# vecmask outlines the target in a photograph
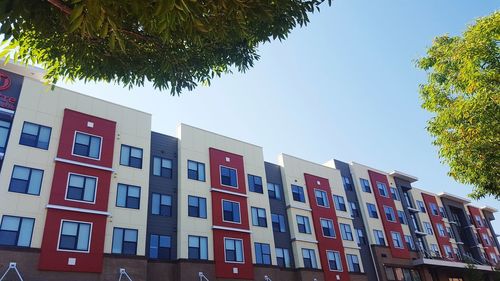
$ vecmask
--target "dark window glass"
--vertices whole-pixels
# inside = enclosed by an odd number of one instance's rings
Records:
[[[14,166],[9,186],[9,191],[13,192],[22,193],[33,195],[39,195],[40,193],[41,185],[43,176],[43,172],[42,170],[19,166]]]
[[[352,191],[353,189],[352,184],[349,177],[343,176],[342,177],[343,183],[345,190]]]
[[[303,187],[295,185],[291,185],[292,191],[292,193],[294,201],[303,202],[305,202],[305,197]]]
[[[303,216],[299,215],[296,215],[297,225],[298,223],[298,229],[300,233],[305,233],[310,234],[311,232],[309,221],[308,217]]]
[[[220,168],[221,180],[221,184],[224,185],[234,187],[238,187],[237,178],[237,173],[236,169],[231,168],[222,166]]]
[[[347,254],[346,257],[347,257],[348,267],[349,272],[361,272],[359,261],[359,259],[357,255]]]
[[[223,220],[229,222],[239,223],[241,222],[240,215],[240,207],[239,203],[225,200],[222,200],[223,210]]]
[[[120,161],[120,165],[127,166],[135,168],[142,169],[142,165],[143,151],[141,148],[138,148],[122,144],[121,147]]]
[[[79,132],[76,131],[74,144],[73,149],[73,154],[80,156],[87,157],[95,159],[99,159],[100,157],[101,144],[102,138],[97,136],[94,136]]]
[[[265,209],[261,208],[251,207],[252,221],[252,225],[257,226],[263,227],[267,227],[267,222],[266,213]]]
[[[23,127],[21,134],[20,140],[20,144],[24,145],[38,148],[43,149],[48,149],[50,140],[51,132],[51,128],[44,126],[28,122],[24,122]]]
[[[59,240],[59,249],[65,250],[80,251],[89,251],[89,245],[91,233],[91,223],[84,223],[69,221],[63,221],[62,224],[61,234]]]
[[[70,174],[69,177],[66,199],[82,201],[89,202],[95,202],[95,194],[96,188],[97,178],[73,174]]]
[[[168,178],[172,178],[172,160],[164,158],[158,157],[153,157],[153,175]]]
[[[152,206],[151,212],[153,215],[157,215],[170,217],[172,214],[172,197],[169,195],[159,194],[157,193],[153,193],[152,196],[151,206]]]
[[[0,225],[0,245],[4,245],[24,247],[30,247],[34,223],[36,221],[32,218],[26,218],[20,217],[3,215]]]
[[[258,193],[263,193],[263,189],[262,178],[258,176],[248,174],[249,189],[250,191]]]
[[[285,232],[285,218],[283,215],[273,214],[272,215],[272,221],[273,231],[276,232]]]
[[[171,238],[170,236],[151,234],[150,237],[149,259],[167,260],[171,260]]]
[[[190,259],[201,260],[207,260],[208,258],[208,239],[207,237],[195,236],[190,236],[192,235],[188,236],[188,258]]]
[[[261,243],[254,243],[255,247],[255,251],[256,263],[257,264],[271,265],[271,253],[270,246],[269,244]]]
[[[343,197],[341,196],[333,195],[334,202],[336,210],[345,211],[347,211],[345,201]]]
[[[193,217],[203,218],[207,218],[206,209],[206,199],[201,197],[193,196],[188,196],[188,216]]]
[[[280,200],[281,198],[281,196],[280,185],[272,183],[267,183],[268,190],[268,194],[269,198],[273,199],[277,199]]]
[[[378,215],[375,205],[370,203],[367,203],[367,209],[370,217],[373,218],[378,218]]]
[[[188,160],[188,179],[191,179],[201,181],[205,181],[205,165],[202,163],[190,160]]]
[[[368,180],[361,178],[360,177],[360,181],[361,187],[364,192],[371,193],[371,190],[370,185]]]
[[[129,185],[123,184],[118,184],[117,193],[116,206],[119,207],[138,209],[140,208],[140,187],[136,186]]]
[[[289,268],[291,267],[290,256],[289,251],[288,249],[280,248],[276,248],[276,254],[278,267]]]
[[[138,231],[134,229],[130,229],[120,228],[115,227],[113,231],[112,253],[118,254],[129,255],[136,255],[137,247],[137,241]]]

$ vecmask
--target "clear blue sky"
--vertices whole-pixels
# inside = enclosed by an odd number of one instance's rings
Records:
[[[500,1],[430,0],[398,0],[388,1],[336,0],[331,8],[324,4],[321,13],[311,16],[311,22],[307,27],[294,30],[285,42],[276,41],[262,45],[260,49],[261,58],[252,69],[245,74],[226,75],[213,81],[210,87],[200,87],[179,97],[169,96],[167,92],[158,92],[150,86],[129,90],[118,85],[72,83],[62,86],[153,114],[153,130],[174,136],[177,123],[181,122],[263,146],[266,161],[275,162],[278,154],[282,152],[320,163],[333,158],[349,162],[354,161],[387,171],[396,169],[418,177],[415,186],[437,193],[444,191],[465,197],[471,189],[457,183],[447,175],[447,167],[441,164],[425,127],[430,115],[421,109],[417,85],[425,80],[425,74],[414,67],[414,60],[422,56],[434,37],[443,34],[458,35],[478,17],[487,15],[500,7]],[[500,209],[500,202],[491,197],[477,202],[480,207],[485,204]],[[500,233],[500,212],[494,222],[496,233]]]

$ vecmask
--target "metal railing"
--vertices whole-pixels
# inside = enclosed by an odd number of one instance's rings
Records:
[[[1,278],[0,276],[0,281],[4,280],[4,279],[7,275],[10,270],[14,270],[17,275],[19,279],[19,280],[24,281],[24,280],[21,275],[17,268],[17,263],[13,262],[11,262],[10,261],[9,266],[5,272],[2,276]]]
[[[198,273],[199,281],[210,281],[204,274],[203,272],[200,272]]]
[[[119,271],[120,274],[119,279],[118,281],[121,281],[123,277],[127,278],[129,281],[133,281],[132,280],[126,271],[125,268],[120,268]]]

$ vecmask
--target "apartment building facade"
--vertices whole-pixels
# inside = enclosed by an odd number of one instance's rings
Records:
[[[466,199],[446,193],[436,194],[411,186],[418,178],[397,171],[389,173],[357,163],[347,163],[337,160],[319,164],[282,153],[275,163],[265,162],[262,147],[184,124],[179,125],[175,137],[151,131],[151,115],[57,87],[53,90],[40,81],[41,72],[11,64],[0,70],[0,280],[123,280],[297,280],[411,280],[420,281],[443,280],[467,280],[466,263],[474,264],[479,273],[492,280],[500,257],[498,241],[491,223],[497,210],[491,207],[475,207]]]

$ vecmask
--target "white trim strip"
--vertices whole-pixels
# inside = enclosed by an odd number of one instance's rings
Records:
[[[93,210],[85,209],[72,207],[64,206],[59,205],[47,204],[46,208],[50,209],[54,209],[70,211],[85,213],[94,214],[100,215],[111,216],[111,214],[112,213],[108,212]]]
[[[223,230],[233,231],[238,232],[248,233],[252,233],[252,231],[248,230],[235,228],[220,226],[212,226],[212,229]]]
[[[56,161],[71,164],[87,167],[92,168],[108,171],[112,172],[116,171],[114,169],[102,166],[84,163],[82,162],[56,157],[55,160]]]
[[[295,241],[305,242],[317,244],[320,243],[316,240],[312,240],[300,238],[292,238],[291,240],[292,242]]]
[[[3,112],[13,115],[15,112],[15,111],[7,109],[0,107],[0,111]]]
[[[307,211],[311,211],[312,213],[312,209],[310,208],[309,208],[298,206],[287,205],[286,208],[289,209],[287,208],[291,208]]]
[[[245,194],[239,193],[225,190],[216,188],[211,188],[210,191],[212,191],[224,193],[233,195],[237,196],[246,197],[244,198],[249,197]]]

